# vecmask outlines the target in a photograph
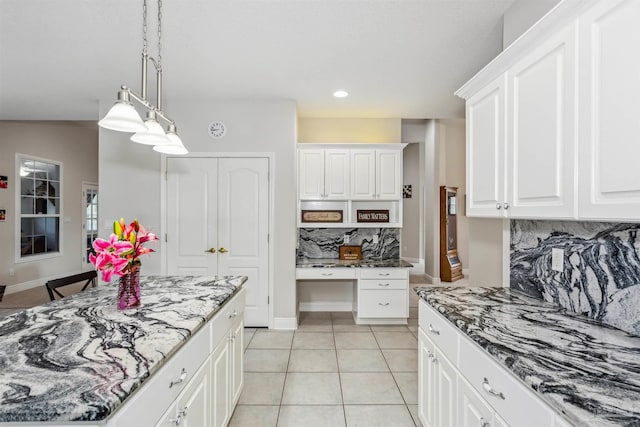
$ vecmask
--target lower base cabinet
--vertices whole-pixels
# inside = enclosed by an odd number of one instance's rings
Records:
[[[244,381],[243,371],[244,326],[243,322],[244,290],[241,290],[200,330],[157,372],[143,385],[107,423],[107,427],[223,427],[227,425],[241,393]]]

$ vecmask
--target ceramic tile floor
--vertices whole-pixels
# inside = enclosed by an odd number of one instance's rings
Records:
[[[244,389],[229,425],[231,427],[316,427],[362,426],[371,427],[422,427],[417,415],[418,374],[417,354],[417,298],[411,297],[409,326],[356,326],[350,312],[301,312],[298,331],[275,331],[245,328],[245,380]]]

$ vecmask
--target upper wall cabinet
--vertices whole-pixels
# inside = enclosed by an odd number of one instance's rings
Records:
[[[298,171],[299,181],[299,198],[302,200],[345,200],[349,198],[349,151],[337,149],[298,149],[299,167]]]
[[[351,199],[356,200],[393,200],[402,198],[402,151],[398,149],[379,149],[374,150],[351,150]]]
[[[640,220],[640,168],[636,165],[640,152],[637,136],[640,132],[640,106],[633,95],[640,94],[640,57],[628,53],[640,50],[640,2],[632,0],[587,0],[580,2],[560,2],[556,7],[455,93],[467,100],[467,211],[469,216],[554,219]]]
[[[600,2],[585,13],[580,20],[580,69],[579,138],[580,142],[579,191],[579,216],[585,219],[640,221],[640,122],[640,55],[640,25],[640,2],[633,0],[619,1],[610,0]]]

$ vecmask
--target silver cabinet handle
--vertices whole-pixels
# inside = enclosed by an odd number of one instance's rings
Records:
[[[491,425],[489,421],[485,420],[484,416],[483,418],[482,416],[480,419],[480,427],[490,427]]]
[[[233,313],[229,314],[229,318],[233,318],[237,317],[237,310],[234,310]]]
[[[435,355],[431,352],[429,350],[428,354],[428,358],[431,359],[435,357]]]
[[[430,323],[428,328],[430,332],[436,335],[440,335],[440,332],[438,330],[434,329],[432,325]]]
[[[390,275],[390,273],[379,273],[379,276],[386,277]]]
[[[378,305],[383,306],[389,306],[390,303],[388,302],[384,303],[380,303],[379,301]]]
[[[178,415],[176,419],[172,419],[169,421],[171,421],[177,426],[181,424],[182,418],[186,416],[188,407],[185,406],[183,409]]]
[[[378,286],[381,287],[387,287],[391,284],[388,283],[384,283],[386,284],[379,283]]]
[[[504,209],[507,210],[508,210],[510,206],[509,203],[504,203]]]
[[[502,205],[499,203],[496,204],[496,209],[499,210],[502,208]]]
[[[322,276],[331,276],[334,274],[332,273],[321,273]]]
[[[175,385],[177,385],[181,383],[185,380],[187,376],[187,372],[185,368],[182,368],[180,377],[179,378],[177,381],[171,381],[169,387],[170,388],[171,388]]]
[[[492,395],[497,397],[503,400],[505,400],[505,395],[501,392],[496,391],[489,383],[487,378],[485,377],[483,381],[482,385],[485,391]]]

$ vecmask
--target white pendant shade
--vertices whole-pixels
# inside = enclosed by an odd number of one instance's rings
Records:
[[[147,117],[144,123],[145,125],[145,130],[135,133],[130,139],[135,142],[146,145],[164,145],[169,144],[169,140],[162,127],[158,122],[156,118],[156,113],[153,111],[147,111]]]
[[[188,150],[184,146],[181,140],[177,134],[174,124],[170,124],[167,132],[166,137],[169,141],[169,144],[157,145],[153,147],[153,150],[164,154],[181,155],[187,154]]]
[[[104,128],[124,132],[136,132],[146,130],[146,127],[133,105],[125,101],[117,101],[111,108],[105,117],[97,123],[98,125]]]

